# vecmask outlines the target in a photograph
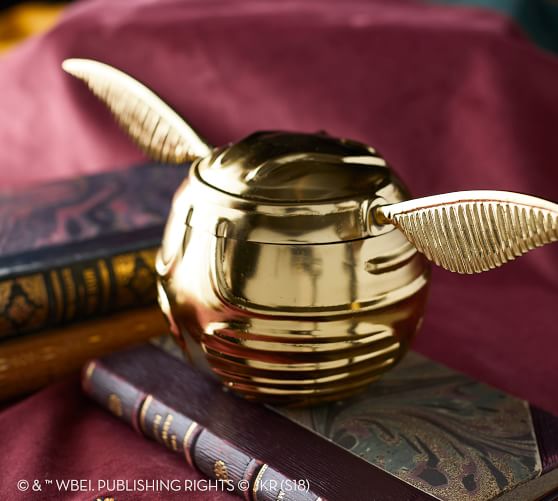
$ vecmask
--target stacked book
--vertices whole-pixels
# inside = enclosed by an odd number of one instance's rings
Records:
[[[208,476],[220,481],[224,489],[254,501],[318,501],[422,500],[482,501],[495,499],[509,501],[554,500],[558,487],[558,418],[519,399],[412,352],[363,393],[352,398],[312,408],[265,407],[239,398],[223,389],[220,384],[186,364],[169,337],[89,362],[82,372],[82,386],[87,394],[142,435],[159,443]]]
[[[58,377],[80,368],[86,360],[147,339],[165,331],[166,326],[156,304],[156,282],[154,262],[174,192],[187,173],[187,168],[149,164],[118,171],[58,181],[23,189],[0,192],[0,400],[5,400],[36,389]]]

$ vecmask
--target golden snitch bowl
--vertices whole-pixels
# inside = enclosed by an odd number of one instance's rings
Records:
[[[160,277],[159,298],[163,310],[187,354],[196,364],[209,367],[228,387],[245,396],[275,402],[311,403],[344,397],[363,388],[395,364],[403,356],[421,320],[426,300],[429,272],[428,264],[397,228],[387,225],[370,236],[365,223],[370,207],[407,200],[407,190],[386,163],[372,148],[356,142],[335,139],[327,136],[278,132],[259,132],[231,146],[215,149],[210,155],[192,163],[190,175],[175,195],[156,268]]]
[[[159,300],[173,332],[191,360],[218,376],[227,386],[246,397],[279,403],[311,404],[344,397],[362,389],[401,359],[420,323],[425,306],[429,276],[427,259],[455,273],[476,273],[495,268],[536,247],[558,240],[558,204],[535,197],[502,191],[470,191],[449,193],[411,200],[400,180],[372,148],[353,141],[336,139],[323,134],[301,134],[281,132],[258,132],[231,146],[213,148],[152,91],[128,75],[106,64],[86,59],[64,60],[63,69],[84,81],[111,110],[120,124],[152,159],[177,164],[193,161],[189,176],[176,193],[157,261]]]

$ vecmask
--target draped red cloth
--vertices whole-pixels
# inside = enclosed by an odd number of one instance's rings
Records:
[[[508,20],[488,11],[428,5],[414,1],[235,0],[92,1],[75,4],[52,32],[26,43],[0,61],[0,169],[2,185],[16,185],[64,176],[123,167],[144,158],[84,86],[59,70],[63,58],[88,57],[107,62],[135,76],[162,96],[214,145],[235,140],[257,129],[321,130],[370,143],[383,154],[417,196],[467,189],[496,189],[522,191],[558,201],[558,59],[533,46]],[[413,347],[431,357],[558,414],[558,381],[556,308],[558,297],[558,252],[550,245],[491,273],[464,277],[434,269],[429,310]],[[129,479],[145,471],[168,472],[172,461],[168,453],[134,435],[111,417],[84,402],[75,388],[58,386],[1,413],[0,434],[9,447],[0,459],[0,488],[13,488],[19,478],[39,478],[48,471],[102,478],[124,463]],[[182,474],[197,475],[182,464]],[[90,499],[77,493],[72,499]]]

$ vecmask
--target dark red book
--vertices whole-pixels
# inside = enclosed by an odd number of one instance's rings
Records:
[[[157,441],[176,453],[183,455],[186,461],[210,477],[227,481],[222,488],[230,488],[250,501],[309,501],[350,499],[354,501],[375,499],[400,500],[427,500],[435,499],[378,468],[372,467],[354,455],[267,408],[244,400],[225,391],[220,384],[173,356],[152,345],[145,346],[115,354],[91,362],[84,367],[82,382],[85,392],[141,434]]]
[[[558,418],[530,406],[523,401],[413,353],[366,392],[347,400],[312,408],[271,408],[246,401],[223,389],[219,382],[200,373],[176,356],[150,344],[90,362],[84,369],[82,382],[85,392],[145,436],[184,456],[186,461],[210,477],[227,481],[236,492],[251,500],[314,500],[321,499],[357,501],[380,500],[518,500],[553,499],[551,493],[558,489]],[[238,489],[239,482],[245,482],[248,490]]]

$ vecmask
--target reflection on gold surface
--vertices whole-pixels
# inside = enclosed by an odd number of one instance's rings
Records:
[[[369,214],[379,205],[396,204],[409,198],[406,188],[374,148],[351,140],[333,138],[324,133],[257,132],[232,145],[212,149],[174,112],[146,87],[114,68],[93,60],[74,59],[65,61],[62,68],[86,82],[116,116],[118,122],[152,158],[179,163],[194,158],[188,179],[176,193],[155,268],[160,278],[158,291],[161,308],[191,361],[216,375],[229,387],[247,397],[276,402],[305,404],[347,396],[375,380],[403,356],[420,322],[425,305],[429,275],[429,265],[393,225],[369,226]]]
[[[372,202],[394,203],[406,199],[406,189],[373,149],[355,142],[339,140],[322,135],[259,132],[232,146],[215,150],[212,155],[194,163],[189,179],[177,192],[157,263],[161,300],[170,322],[176,324],[188,348],[200,346],[204,366],[220,378],[228,387],[244,396],[273,402],[305,404],[340,398],[358,391],[376,379],[403,357],[419,324],[427,297],[429,266],[394,226],[369,236],[365,218]]]
[[[372,147],[350,140],[333,138],[324,133],[257,132],[234,144],[212,149],[185,121],[145,86],[116,69],[92,60],[74,59],[65,61],[62,68],[85,82],[115,115],[120,124],[153,159],[176,163],[193,160],[188,179],[176,193],[156,266],[159,277],[159,301],[173,332],[192,361],[219,377],[228,387],[248,397],[279,403],[309,404],[343,397],[360,390],[400,360],[421,323],[429,280],[429,266],[424,257],[450,270],[468,274],[493,268],[535,247],[558,239],[558,205],[537,198],[502,192],[464,192],[410,200],[408,191],[386,162]]]

